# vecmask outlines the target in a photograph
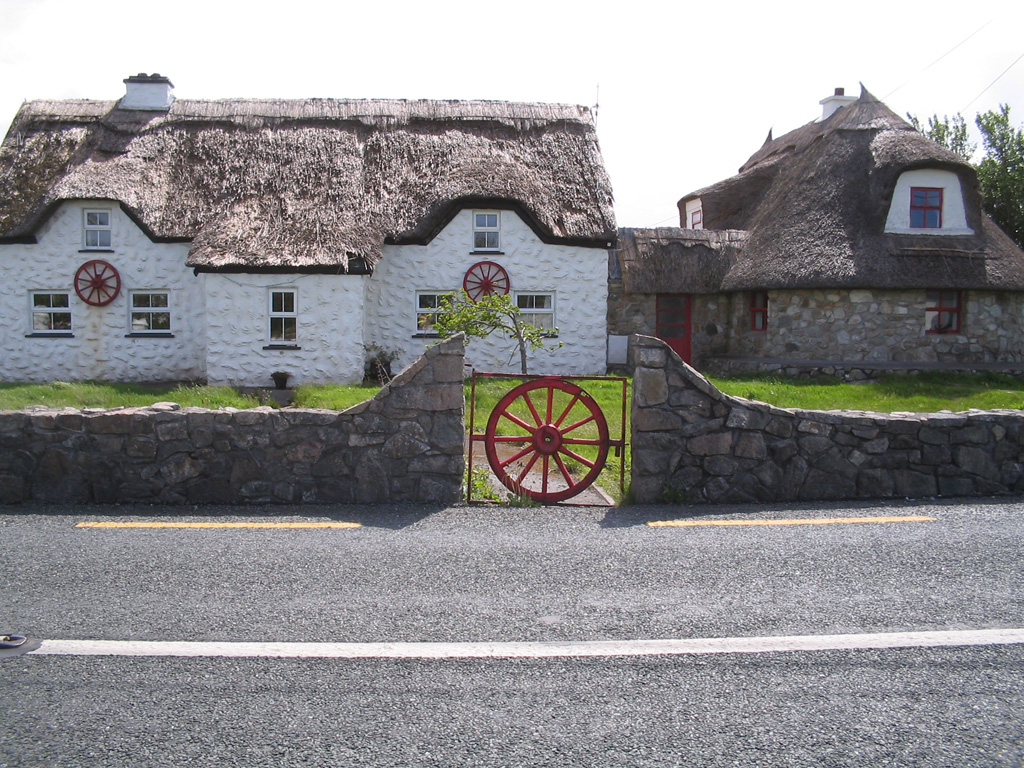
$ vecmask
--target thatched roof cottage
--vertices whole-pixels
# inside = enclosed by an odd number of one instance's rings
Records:
[[[272,371],[288,371],[295,381],[352,381],[362,377],[366,346],[391,350],[405,364],[431,342],[431,317],[439,295],[473,284],[474,269],[505,276],[487,286],[512,293],[531,318],[557,329],[565,348],[540,354],[533,364],[542,372],[595,373],[605,368],[605,263],[615,236],[612,195],[589,109],[574,106],[477,101],[176,99],[168,77],[140,75],[126,79],[126,96],[117,102],[74,100],[28,102],[18,113],[0,149],[0,316],[6,328],[3,378],[21,380],[74,379],[149,380],[190,378],[237,384],[266,384]],[[495,341],[470,345],[469,356],[482,368],[497,368],[503,347]]]
[[[719,370],[863,371],[931,367],[1023,367],[1024,349],[1024,252],[982,212],[976,171],[961,158],[923,136],[864,89],[857,99],[838,91],[823,101],[823,117],[777,139],[770,136],[733,177],[685,196],[679,202],[681,228],[622,230],[612,275],[609,328],[612,335],[642,332],[663,337],[698,367]]]

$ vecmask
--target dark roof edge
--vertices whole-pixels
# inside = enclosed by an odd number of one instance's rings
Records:
[[[125,203],[116,199],[97,197],[74,197],[72,198],[61,198],[53,201],[43,208],[36,216],[29,220],[23,234],[6,236],[0,236],[0,243],[13,243],[34,244],[38,242],[36,235],[38,231],[60,206],[68,203],[94,200],[116,204],[133,223],[153,243],[184,243],[191,242],[192,237],[172,237],[158,236],[145,224],[134,210]]]
[[[598,238],[590,237],[562,237],[554,235],[543,226],[539,220],[529,208],[517,200],[509,198],[481,196],[463,196],[442,203],[424,217],[424,221],[430,222],[429,227],[421,232],[414,230],[402,235],[385,237],[384,245],[427,245],[448,226],[458,213],[469,208],[484,208],[494,210],[508,210],[517,213],[544,244],[563,245],[606,249],[615,246],[616,236],[614,232]]]

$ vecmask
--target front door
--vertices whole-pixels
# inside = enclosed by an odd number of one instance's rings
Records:
[[[658,294],[656,298],[656,336],[666,342],[686,363],[691,363],[691,298],[689,294]]]

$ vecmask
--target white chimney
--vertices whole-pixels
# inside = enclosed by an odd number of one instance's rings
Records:
[[[173,92],[173,85],[169,79],[156,73],[149,75],[139,73],[128,78],[123,81],[126,85],[126,93],[119,103],[120,108],[132,110],[164,111],[169,110],[174,100]]]
[[[819,102],[823,108],[821,117],[818,122],[824,121],[842,107],[857,101],[856,97],[845,95],[844,88],[836,88],[834,94],[824,99]]]

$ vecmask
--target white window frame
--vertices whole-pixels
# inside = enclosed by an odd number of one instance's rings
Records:
[[[515,302],[520,311],[519,318],[524,322],[545,329],[547,335],[552,336],[557,335],[558,331],[555,321],[555,291],[522,291],[515,293]],[[536,300],[539,296],[545,298],[547,306],[536,307]],[[533,306],[529,306],[532,302]]]
[[[110,251],[112,247],[112,215],[110,209],[86,208],[83,212],[83,249],[90,250]],[[90,215],[106,216],[106,223],[90,223]],[[97,242],[90,244],[90,237],[95,234]]]
[[[54,334],[71,335],[74,330],[74,323],[71,305],[71,291],[53,290],[32,290],[29,297],[29,325],[31,334]],[[36,306],[36,296],[62,296],[66,300],[63,305]],[[53,328],[53,318],[55,314],[67,315],[69,328]],[[37,317],[48,316],[47,328],[37,328],[36,321]]]
[[[500,211],[479,210],[473,212],[473,250],[480,252],[499,252],[501,244],[500,226],[501,220]],[[493,217],[493,226],[489,222],[489,218]],[[481,239],[481,235],[484,244],[480,245]]]
[[[276,287],[268,289],[268,339],[271,344],[295,344],[298,340],[298,288],[286,287]],[[290,310],[287,301],[282,301],[280,308],[275,308],[275,295],[290,296]],[[276,324],[280,324],[280,330],[275,337],[275,328]],[[291,320],[291,339],[288,333],[289,320]]]
[[[444,296],[448,295],[451,291],[428,291],[416,291],[414,310],[415,324],[415,333],[419,335],[438,335],[433,329],[434,323],[433,319],[428,324],[424,324],[427,318],[437,318],[439,311],[439,306]],[[425,306],[424,301],[433,297],[433,306]]]
[[[171,332],[173,318],[170,291],[163,289],[141,289],[129,291],[128,312],[128,326],[130,334],[166,334]],[[162,296],[165,303],[161,305],[136,305],[136,298],[145,296],[150,297]],[[153,319],[155,315],[167,315],[167,328],[153,328]],[[136,327],[136,317],[142,318],[147,317],[148,327]]]

